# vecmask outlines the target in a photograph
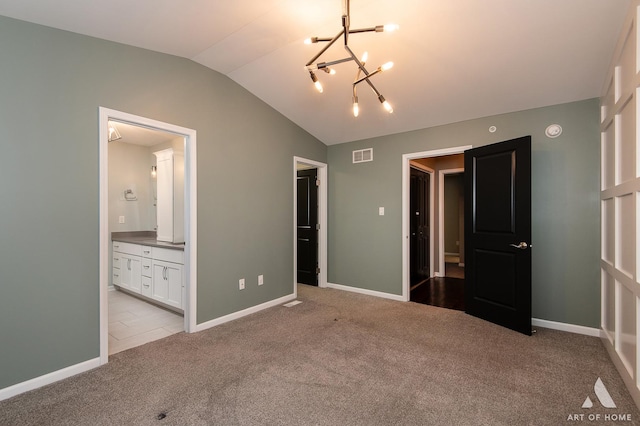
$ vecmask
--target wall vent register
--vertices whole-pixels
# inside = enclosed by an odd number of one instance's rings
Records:
[[[352,152],[353,164],[357,163],[368,162],[373,161],[373,149],[371,148],[367,148],[369,149],[356,150]]]

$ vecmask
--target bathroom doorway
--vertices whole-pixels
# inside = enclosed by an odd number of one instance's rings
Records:
[[[181,212],[184,216],[184,247],[183,268],[179,276],[184,287],[182,329],[188,333],[196,330],[196,250],[197,246],[196,197],[196,134],[194,130],[123,112],[99,107],[100,199],[100,359],[101,364],[108,363],[109,347],[109,287],[114,281],[114,262],[122,262],[122,259],[114,260],[112,253],[110,228],[116,227],[109,223],[110,218],[116,221],[118,225],[127,225],[127,210],[121,211],[114,215],[112,208],[113,200],[110,196],[109,161],[109,140],[116,142],[118,135],[114,135],[114,127],[121,136],[125,129],[134,132],[161,134],[172,136],[175,140],[162,142],[158,148],[174,144],[180,139],[184,156],[183,186],[184,194],[184,204]],[[134,201],[143,196],[143,188],[136,185],[124,185],[132,188],[117,188],[116,193],[122,192],[122,199],[126,209],[135,212]],[[129,215],[131,220],[145,221],[147,225],[157,221],[151,208],[145,214]],[[135,256],[127,258],[126,250],[122,250],[124,254],[122,258],[126,260],[126,271],[132,271],[137,277],[137,270],[128,266],[137,265]],[[145,167],[145,172],[151,178],[152,166],[150,162]],[[170,278],[169,268],[165,268],[159,276]],[[147,201],[153,203],[152,197],[153,189],[146,193]],[[157,264],[162,265],[162,259],[158,259]],[[171,308],[170,300],[166,307]],[[136,292],[135,286],[129,288]]]

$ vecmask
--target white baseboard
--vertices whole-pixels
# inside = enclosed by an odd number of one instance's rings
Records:
[[[258,305],[236,312],[196,325],[195,331],[198,332],[229,322],[260,311],[266,309],[283,304],[296,299],[297,297],[294,293],[286,296]]]
[[[404,302],[406,301],[402,295],[398,295],[382,292],[365,289],[354,287],[337,284],[331,283],[327,283],[327,288],[331,288],[346,291],[368,295],[387,299]]]
[[[571,332],[572,333],[586,335],[596,337],[602,337],[600,329],[583,326],[564,323],[533,318],[532,319],[532,325],[556,330]]]
[[[87,361],[52,372],[8,387],[0,390],[0,401],[4,400],[28,391],[36,389],[41,387],[93,369],[100,366],[100,358],[99,357]]]

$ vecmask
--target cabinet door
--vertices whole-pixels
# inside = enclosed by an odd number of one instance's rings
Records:
[[[153,298],[168,305],[182,309],[182,305],[183,279],[182,275],[183,265],[153,260]]]
[[[140,257],[121,254],[121,281],[120,285],[125,288],[131,291],[139,293],[141,292],[141,261]]]
[[[153,275],[152,279],[153,283],[152,292],[152,298],[164,303],[167,303],[168,297],[168,280],[166,276],[166,268],[164,262],[153,261]]]
[[[166,273],[168,280],[168,299],[167,303],[175,307],[182,309],[182,296],[183,290],[182,269],[183,269],[182,265],[177,264],[173,264],[167,263],[167,269]]]

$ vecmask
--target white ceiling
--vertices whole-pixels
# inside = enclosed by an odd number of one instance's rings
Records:
[[[321,44],[305,45],[302,40],[311,36],[332,37],[341,30],[342,0],[58,0],[0,0],[0,14],[11,17],[191,59],[228,76],[328,145],[423,128],[497,114],[574,101],[600,96],[607,70],[630,0],[351,0],[351,28],[369,27],[392,22],[400,25],[400,30],[392,33],[368,33],[351,35],[349,45],[357,55],[369,51],[367,68],[371,71],[389,60],[395,61],[394,69],[372,78],[374,83],[395,109],[393,115],[384,111],[374,94],[364,85],[359,85],[360,117],[354,118],[351,113],[351,84],[355,76],[354,63],[336,65],[337,76],[318,73],[324,87],[324,94],[317,93],[304,66],[320,49]],[[345,57],[343,46],[338,43],[319,59],[328,61]]]

